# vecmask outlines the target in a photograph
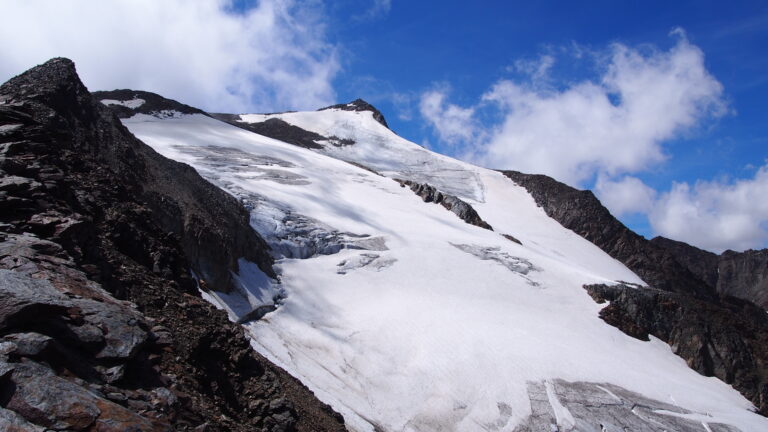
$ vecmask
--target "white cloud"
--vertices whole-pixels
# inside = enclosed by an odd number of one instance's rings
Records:
[[[538,58],[531,60],[520,59],[515,61],[513,65],[507,69],[511,71],[516,71],[529,77],[531,81],[531,85],[536,86],[547,84],[550,78],[549,73],[551,69],[554,65],[556,60],[554,56],[547,54],[542,54]]]
[[[569,184],[578,186],[600,174],[612,177],[643,171],[667,158],[661,144],[696,126],[702,119],[722,116],[726,111],[722,86],[705,68],[703,51],[688,42],[681,30],[675,30],[676,44],[666,52],[645,47],[641,50],[614,43],[606,52],[592,55],[604,61],[602,74],[596,79],[576,82],[560,90],[551,85],[541,85],[555,61],[551,55],[541,56],[537,61],[519,62],[516,67],[529,75],[529,81],[519,82],[505,79],[496,82],[475,106],[462,108],[445,101],[445,93],[429,91],[422,98],[430,102],[424,116],[440,137],[447,137],[454,142],[462,138],[476,138],[477,131],[456,133],[456,122],[446,121],[448,116],[459,117],[463,124],[476,125],[471,117],[478,110],[494,105],[504,120],[492,127],[487,140],[465,141],[463,157],[482,165],[550,175]]]
[[[768,240],[768,202],[765,198],[768,194],[768,164],[759,169],[753,178],[731,182],[714,181],[708,182],[698,182],[692,187],[686,183],[675,183],[670,191],[662,195],[650,213],[649,219],[654,229],[658,234],[678,240],[684,241],[702,248],[718,252],[728,249],[741,250],[752,248],[762,248]]]
[[[355,17],[356,19],[361,20],[368,20],[380,18],[387,15],[391,9],[391,0],[372,0],[370,7],[361,15]]]
[[[651,188],[639,179],[635,177],[627,176],[617,181],[609,179],[604,176],[599,176],[594,188],[600,200],[611,212],[614,216],[620,216],[635,213],[647,213],[651,211],[655,205],[656,195],[656,191]]]
[[[474,108],[464,108],[446,102],[449,91],[446,87],[431,90],[426,92],[421,95],[419,105],[419,110],[423,118],[434,128],[439,139],[450,144],[455,144],[461,142],[466,142],[475,138],[479,131],[476,123],[473,117],[474,113]]]
[[[253,8],[241,14],[230,13],[231,2],[224,0],[201,0],[192,2],[181,0],[67,0],[0,2],[0,14],[3,18],[0,39],[7,41],[0,48],[0,80],[4,80],[52,57],[65,56],[75,61],[82,79],[90,89],[132,88],[151,91],[212,111],[267,111],[285,109],[316,108],[333,102],[335,94],[331,83],[340,68],[335,47],[325,42],[324,29],[320,22],[321,11],[315,7],[299,6],[290,0],[262,0]]]
[[[577,187],[592,186],[601,200],[615,215],[646,214],[654,231],[659,234],[717,252],[730,248],[736,250],[765,247],[768,233],[768,164],[759,169],[753,178],[739,181],[700,181],[693,185],[676,182],[667,192],[659,193],[638,179],[638,175],[649,172],[668,159],[664,146],[667,142],[690,132],[707,120],[715,119],[728,113],[722,85],[706,70],[703,52],[687,40],[683,31],[677,28],[671,34],[675,39],[674,46],[665,52],[648,46],[634,48],[616,43],[603,52],[579,50],[579,55],[599,59],[602,72],[595,79],[578,81],[562,87],[553,86],[548,72],[556,60],[549,54],[535,60],[515,63],[514,70],[527,76],[524,82],[506,79],[496,82],[475,105],[463,107],[449,103],[446,91],[431,90],[422,94],[421,114],[434,129],[437,137],[451,145],[461,157],[485,166],[546,174]],[[488,110],[502,118],[484,134],[476,118]]]

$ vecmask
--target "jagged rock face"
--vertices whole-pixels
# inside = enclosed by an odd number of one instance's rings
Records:
[[[650,241],[656,245],[671,251],[681,264],[685,265],[688,269],[717,290],[718,293],[749,300],[768,310],[768,250],[750,250],[742,252],[727,251],[720,255],[699,249],[682,242],[675,241],[662,237],[656,237]]]
[[[330,109],[338,109],[348,111],[369,111],[373,113],[373,118],[385,127],[389,128],[389,127],[382,113],[376,108],[372,105],[362,99],[358,99],[346,104],[340,104],[334,105],[319,109],[319,111]]]
[[[493,231],[493,228],[489,224],[482,219],[472,206],[455,196],[439,191],[434,187],[425,183],[417,183],[410,180],[401,180],[395,179],[404,187],[408,187],[425,202],[439,204],[455,214],[466,223]]]
[[[92,93],[93,97],[100,101],[112,109],[119,118],[129,118],[136,114],[158,115],[169,114],[174,112],[182,114],[208,114],[198,109],[161,96],[157,94],[149,92],[126,89],[119,90],[105,91],[97,91]]]
[[[768,250],[758,250],[760,251],[751,250],[740,253],[729,251],[724,252],[720,257],[718,265],[718,277],[717,289],[720,293],[749,300],[768,310]]]
[[[138,195],[147,207],[161,216],[158,221],[163,229],[178,235],[194,271],[213,289],[228,291],[231,278],[230,271],[237,270],[237,260],[242,257],[258,264],[262,270],[273,276],[271,262],[265,243],[250,229],[248,214],[235,199],[204,180],[191,167],[164,158],[132,136],[109,112],[102,104],[96,103],[72,71],[56,63],[57,68],[50,67],[33,70],[6,83],[0,95],[6,100],[5,111],[12,118],[33,109],[40,124],[35,126],[48,131],[72,131],[69,135],[56,140],[60,151],[76,153],[87,153],[96,161],[113,172],[120,183],[125,183],[130,192]],[[162,266],[155,257],[143,256],[142,244],[121,243],[125,252],[137,260]],[[149,100],[139,110],[148,105],[165,104],[167,100],[158,101],[151,93],[129,91]],[[119,211],[109,215],[114,219],[114,230],[124,228]],[[32,142],[35,138],[26,127],[26,138]],[[24,101],[24,107],[14,108],[14,101]],[[218,206],[210,206],[210,202],[218,202]],[[30,144],[12,144],[17,147]],[[64,172],[70,167],[63,166]],[[9,138],[15,137],[11,131]]]
[[[577,190],[544,175],[533,175],[512,171],[502,171],[505,175],[527,190],[548,215],[564,226],[588,240],[616,259],[623,263],[651,286],[660,290],[692,294],[702,297],[712,297],[715,290],[678,262],[672,253],[651,243],[627,228],[615,218],[609,212],[590,191]]]
[[[704,301],[676,293],[625,286],[590,285],[585,287],[591,296],[600,303],[608,301],[609,305],[600,312],[600,316],[608,323],[617,327],[630,336],[645,340],[652,334],[668,343],[676,354],[685,359],[689,366],[703,375],[714,376],[732,385],[755,404],[761,414],[768,415],[768,324],[764,311],[750,302],[730,297],[722,299],[718,302]]]
[[[225,315],[200,298],[189,269],[209,276],[209,286],[226,288],[228,279],[216,276],[235,268],[230,261],[244,255],[271,271],[267,247],[249,228],[247,212],[232,198],[201,179],[190,167],[162,158],[131,135],[107,109],[93,99],[77,77],[72,61],[56,58],[0,86],[0,350],[0,429],[37,431],[45,429],[97,431],[223,430],[231,431],[344,430],[339,418],[297,381],[253,351],[241,328],[230,323]],[[232,249],[232,257],[218,248]]]

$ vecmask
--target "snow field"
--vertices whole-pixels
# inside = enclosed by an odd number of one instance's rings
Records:
[[[343,249],[336,254],[279,260],[280,289],[251,269],[242,278],[246,294],[238,298],[215,298],[235,319],[280,291],[286,296],[282,306],[262,319],[246,325],[255,349],[297,377],[344,416],[349,427],[357,431],[450,431],[511,430],[531,413],[526,383],[558,379],[612,384],[707,416],[708,421],[729,423],[746,431],[768,430],[768,420],[750,412],[750,402],[719,380],[696,374],[661,341],[642,342],[625,335],[597,318],[600,309],[581,287],[585,284],[621,281],[643,284],[637,276],[599,249],[546,216],[525,190],[501,174],[437,155],[397,136],[374,120],[369,112],[328,111],[271,115],[322,135],[356,140],[354,145],[317,151],[298,148],[197,114],[163,119],[139,115],[124,122],[133,133],[163,155],[192,165],[205,177],[237,196],[248,192],[269,201],[269,205],[301,214],[343,233],[384,237],[387,250]],[[389,177],[426,181],[469,202],[495,232],[468,225],[440,206],[425,202]],[[472,251],[480,248],[530,263],[533,269],[523,275],[492,259],[482,259]],[[233,148],[257,158],[245,159],[235,153],[216,168],[195,148]],[[341,263],[362,263],[363,253],[379,255],[367,265],[357,267]],[[355,161],[387,175],[382,177],[343,161]],[[573,422],[566,412],[556,410],[563,427]],[[252,162],[269,158],[286,162],[279,166]],[[521,246],[500,236],[507,233],[523,241]],[[264,117],[245,115],[244,121],[262,121]],[[264,177],[265,168],[285,175]],[[502,412],[500,403],[511,408]]]

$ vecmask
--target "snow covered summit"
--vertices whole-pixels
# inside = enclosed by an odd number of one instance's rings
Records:
[[[373,110],[336,106],[321,111],[222,116],[199,113],[155,115],[138,112],[122,121],[139,138],[165,156],[191,165],[204,177],[241,200],[251,210],[251,225],[268,241],[278,262],[279,280],[270,279],[255,266],[244,265],[237,276],[239,291],[208,294],[208,298],[246,326],[255,349],[292,373],[343,415],[354,431],[598,431],[602,430],[749,431],[768,430],[768,420],[754,413],[752,403],[722,381],[697,374],[661,340],[640,341],[625,334],[598,318],[601,308],[584,289],[583,285],[619,285],[642,291],[647,284],[623,264],[548,216],[527,190],[502,174],[431,152],[394,134]],[[491,229],[469,223],[453,210],[463,202]],[[118,107],[131,109],[132,96]],[[284,140],[260,135],[259,129]]]

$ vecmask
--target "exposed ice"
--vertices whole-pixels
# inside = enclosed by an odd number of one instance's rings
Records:
[[[527,276],[529,272],[538,270],[531,262],[523,258],[513,256],[506,252],[502,251],[500,247],[487,247],[476,245],[458,244],[450,243],[455,247],[465,252],[473,255],[483,260],[490,260],[502,265],[511,271],[520,275],[526,279],[531,286],[538,286],[539,284]]]
[[[238,260],[239,272],[233,275],[234,282],[232,291],[228,293],[213,291],[206,291],[202,292],[203,297],[218,307],[227,311],[232,321],[241,321],[245,317],[256,319],[253,312],[259,310],[264,311],[273,310],[278,305],[285,295],[282,287],[275,281],[271,279],[253,263],[244,259]]]
[[[353,270],[356,270],[365,267],[376,271],[380,271],[393,265],[397,259],[382,257],[378,254],[368,253],[363,253],[343,260],[337,264],[337,274],[345,274]]]

